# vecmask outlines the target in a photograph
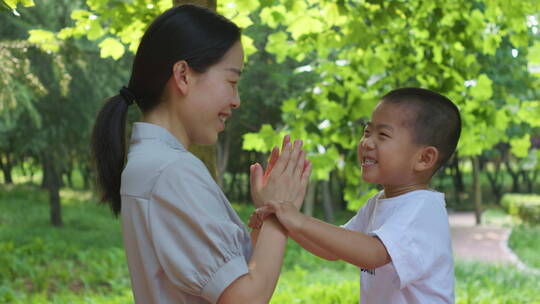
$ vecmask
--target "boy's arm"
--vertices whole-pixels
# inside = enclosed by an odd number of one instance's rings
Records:
[[[311,217],[306,216],[299,212],[292,204],[272,203],[272,206],[278,218],[288,231],[291,236],[304,239],[315,244],[323,250],[330,253],[337,258],[360,267],[370,269],[374,269],[389,263],[391,259],[383,243],[376,237],[332,225]]]
[[[319,246],[298,234],[295,235],[289,234],[290,237],[306,250],[319,257],[325,259],[334,261],[339,259],[333,254],[323,249]],[[254,247],[257,241],[258,235],[265,217],[269,215],[264,210],[258,209],[253,212],[249,219],[248,224],[249,227],[252,228],[251,235],[252,242]]]
[[[334,254],[324,249],[313,242],[308,240],[300,234],[289,233],[289,236],[295,241],[302,247],[306,250],[319,257],[327,260],[334,261],[339,260],[339,258]]]

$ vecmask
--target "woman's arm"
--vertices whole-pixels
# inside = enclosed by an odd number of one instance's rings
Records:
[[[240,277],[228,286],[221,295],[218,302],[219,304],[240,303],[268,303],[274,291],[280,271],[283,259],[287,238],[286,232],[273,215],[265,221],[259,233],[258,239],[252,256],[248,264],[249,273]]]
[[[249,272],[231,283],[220,296],[218,303],[222,304],[237,303],[268,303],[275,289],[283,261],[283,257],[287,240],[287,232],[274,215],[273,216],[265,220],[259,233],[253,253],[248,265]],[[296,141],[292,146],[287,136],[284,140],[282,155],[278,159],[273,161],[273,167],[270,173],[263,174],[260,166],[256,165],[251,167],[251,191],[254,202],[258,203],[271,201],[282,202],[293,202],[300,205],[304,198],[312,166],[305,159],[305,152],[301,150],[302,141]]]

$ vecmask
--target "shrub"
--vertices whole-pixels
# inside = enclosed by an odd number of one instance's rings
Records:
[[[506,209],[509,214],[516,216],[527,222],[532,223],[540,224],[540,195],[526,194],[514,194],[505,194],[501,201],[502,206]]]

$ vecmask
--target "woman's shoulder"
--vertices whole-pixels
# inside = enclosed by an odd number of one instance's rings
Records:
[[[122,173],[122,193],[146,197],[152,192],[157,183],[162,183],[166,180],[166,184],[171,186],[188,183],[191,184],[196,181],[207,184],[213,181],[205,166],[199,159],[189,152],[176,150],[157,154],[140,153],[140,151],[132,151],[129,156],[128,161]]]

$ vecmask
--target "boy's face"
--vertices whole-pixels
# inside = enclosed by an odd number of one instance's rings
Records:
[[[362,170],[362,177],[366,182],[380,184],[384,186],[397,186],[404,185],[414,182],[414,162],[419,157],[419,153],[422,148],[413,143],[412,130],[412,126],[407,126],[407,122],[413,117],[413,111],[403,106],[393,104],[382,101],[376,107],[372,114],[372,118],[365,128],[363,137],[358,147],[358,157]]]

